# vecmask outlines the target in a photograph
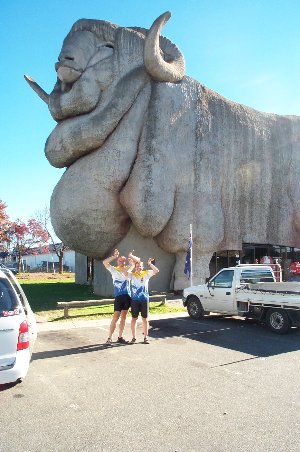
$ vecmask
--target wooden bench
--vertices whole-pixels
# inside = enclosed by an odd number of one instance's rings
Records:
[[[114,299],[109,298],[111,299],[91,300],[78,301],[62,302],[57,302],[57,307],[60,308],[64,308],[64,318],[68,318],[69,316],[69,312],[68,312],[70,308],[86,307],[93,306],[99,306],[103,305],[112,304],[114,303]],[[154,295],[150,295],[149,300],[150,301],[160,301],[163,306],[166,302],[166,295],[164,294],[161,295],[158,294]]]
[[[156,294],[154,295],[150,295],[149,297],[149,301],[161,301],[161,305],[167,304],[166,303],[166,294]]]

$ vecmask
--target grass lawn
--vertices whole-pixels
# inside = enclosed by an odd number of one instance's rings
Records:
[[[95,300],[105,298],[93,294],[91,286],[85,285],[76,285],[74,273],[66,273],[62,275],[47,273],[19,273],[18,279],[28,299],[34,313],[45,318],[49,321],[53,321],[68,320],[63,318],[63,309],[57,309],[55,304],[59,301],[70,301]],[[113,310],[113,305],[94,306],[69,309],[69,320],[82,319],[98,319],[112,316]],[[167,304],[163,305],[159,302],[150,302],[150,313],[157,314],[186,311],[184,307],[171,306]]]

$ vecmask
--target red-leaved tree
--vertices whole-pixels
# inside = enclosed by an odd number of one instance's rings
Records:
[[[7,205],[0,199],[0,244],[4,244],[5,242],[9,241],[8,232],[10,228],[11,222],[7,213],[6,210]]]
[[[64,252],[66,248],[65,244],[61,242],[57,243],[54,239],[54,234],[51,222],[50,214],[50,210],[46,205],[42,210],[38,211],[35,216],[38,222],[43,225],[44,229],[48,232],[50,241],[52,242],[52,248],[57,256],[59,261],[59,268],[58,270],[61,275],[63,272],[63,266]]]
[[[49,234],[48,233],[40,222],[33,218],[30,218],[26,224],[22,220],[18,219],[14,222],[11,225],[9,233],[10,239],[10,244],[16,255],[18,259],[19,267],[20,267],[22,260],[23,256],[38,248],[40,253],[45,253],[49,252],[48,247]]]
[[[0,252],[2,257],[4,257],[8,255],[8,248],[10,240],[9,233],[11,225],[11,222],[7,213],[6,210],[7,205],[0,199]]]

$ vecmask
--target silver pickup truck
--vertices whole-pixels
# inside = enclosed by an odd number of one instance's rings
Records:
[[[277,282],[272,267],[252,264],[254,265],[239,265],[235,267],[225,268],[220,271],[205,284],[186,288],[183,292],[183,303],[192,318],[202,318],[205,314],[218,313],[229,316],[240,316],[259,320],[265,323],[274,332],[280,334],[287,333],[291,326],[300,327],[300,282]]]

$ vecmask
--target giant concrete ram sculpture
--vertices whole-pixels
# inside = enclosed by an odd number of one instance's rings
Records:
[[[183,273],[190,224],[193,224],[193,239],[194,282],[199,283],[207,276],[210,259],[215,250],[241,249],[243,242],[269,243],[300,247],[300,119],[296,116],[283,116],[263,113],[228,100],[185,75],[184,58],[176,46],[159,34],[171,14],[166,12],[157,19],[149,30],[134,27],[124,28],[105,21],[83,19],[76,22],[65,39],[56,66],[57,82],[50,96],[31,79],[26,77],[31,86],[48,105],[51,114],[58,123],[46,142],[45,152],[51,166],[67,168],[54,190],[51,201],[51,218],[57,235],[74,250],[98,259],[104,258],[126,235],[132,223],[143,237],[152,237],[160,248],[176,255],[175,272],[175,289],[188,285]]]

